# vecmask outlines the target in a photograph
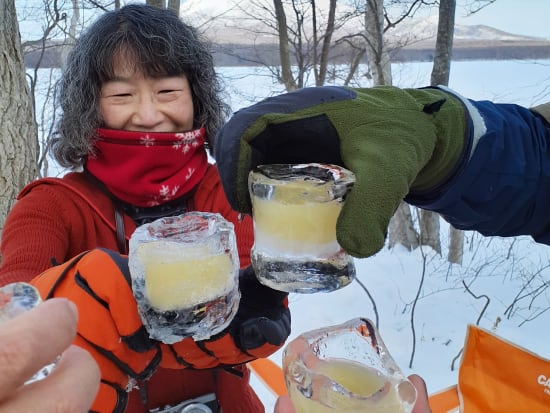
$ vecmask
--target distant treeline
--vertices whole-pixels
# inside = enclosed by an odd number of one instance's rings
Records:
[[[497,44],[480,44],[472,45],[464,44],[453,47],[452,61],[482,60],[533,60],[550,59],[550,42],[545,42],[534,44],[527,44],[523,42],[512,42],[510,43],[504,42]],[[433,61],[434,53],[433,48],[404,48],[393,51],[392,60],[397,62],[416,61]]]
[[[473,60],[513,60],[550,59],[550,41],[522,42],[509,42],[503,41],[485,42],[465,41],[455,43],[452,60],[456,61]],[[216,66],[246,66],[277,65],[279,61],[278,46],[274,44],[253,45],[249,44],[213,44],[213,54]],[[61,46],[52,43],[44,49],[32,48],[28,47],[25,51],[25,63],[28,68],[36,68],[39,64],[41,68],[60,67]],[[417,45],[390,50],[392,62],[420,61],[432,61],[434,54],[433,46],[427,45]],[[350,60],[350,51],[342,47],[332,52],[331,61],[337,64],[347,64]]]

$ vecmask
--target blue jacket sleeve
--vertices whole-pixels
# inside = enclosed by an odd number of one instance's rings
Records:
[[[507,236],[530,235],[538,242],[550,244],[550,126],[538,115],[526,108],[510,104],[497,104],[486,101],[463,100],[470,114],[468,132],[471,148],[470,156],[465,159],[454,176],[436,191],[424,193],[410,193],[405,200],[410,204],[439,213],[456,228],[466,230],[475,230],[486,236]]]

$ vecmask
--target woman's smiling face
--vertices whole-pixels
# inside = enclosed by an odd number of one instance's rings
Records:
[[[114,65],[114,78],[103,83],[101,88],[100,109],[104,128],[134,131],[165,132],[179,132],[193,129],[194,115],[192,93],[186,75],[175,76],[147,77],[133,65],[121,62],[122,58],[115,58]]]

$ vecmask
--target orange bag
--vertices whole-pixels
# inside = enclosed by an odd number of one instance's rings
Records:
[[[440,391],[433,393],[429,396],[429,405],[431,409],[431,413],[459,413],[459,402],[457,385],[453,385]]]
[[[461,413],[537,413],[550,412],[550,361],[512,343],[506,341],[483,329],[470,325],[467,334],[464,351],[459,371],[458,392]]]

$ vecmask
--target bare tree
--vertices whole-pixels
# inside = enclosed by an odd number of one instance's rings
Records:
[[[419,236],[415,228],[411,210],[408,204],[402,201],[390,221],[388,237],[388,245],[390,249],[398,245],[400,245],[406,248],[410,251],[416,249],[420,245],[419,240]]]
[[[287,14],[282,0],[273,0],[277,28],[281,73],[281,80],[287,91],[304,87],[306,77],[309,71],[313,71],[316,87],[325,84],[329,62],[329,56],[332,45],[332,39],[336,26],[336,0],[330,0],[327,12],[328,16],[322,28],[318,19],[319,15],[316,0],[300,1],[292,1],[290,6],[294,19],[294,24],[291,28],[287,21]],[[292,71],[294,64],[297,68],[296,75]],[[311,16],[311,24],[309,27],[307,16]]]
[[[438,28],[437,34],[433,68],[431,75],[431,85],[448,85],[450,74],[452,55],[454,31],[456,8],[456,0],[440,0]],[[426,216],[422,222],[425,226],[421,228],[421,234],[422,242],[425,242],[441,254],[441,247],[440,238],[431,237],[425,240],[422,234],[439,234],[439,228],[440,218],[438,214],[429,211],[425,211]],[[449,248],[447,258],[450,263],[461,264],[463,253],[464,236],[463,232],[450,226],[449,235]]]
[[[473,14],[478,12],[484,8],[496,2],[496,0],[469,0],[465,2],[464,7],[467,11],[468,15]]]
[[[450,73],[453,43],[456,0],[440,0],[438,25],[433,66],[431,76],[431,85],[448,85]],[[427,245],[433,248],[436,252],[441,253],[440,228],[440,218],[439,214],[424,209],[421,214],[420,225],[420,241],[422,245]],[[449,249],[448,259],[453,263],[460,263],[462,252],[463,235],[451,227],[450,238],[452,248]]]
[[[456,0],[440,0],[438,25],[434,58],[433,66],[431,76],[431,85],[448,85],[450,74],[452,55],[456,6]]]
[[[3,81],[0,90],[0,143],[0,232],[1,232],[7,213],[13,204],[18,192],[25,184],[36,176],[36,166],[35,162],[37,150],[36,125],[34,121],[32,102],[25,78],[24,62],[22,53],[19,29],[14,0],[0,0],[0,20],[4,28],[0,31],[0,48],[3,52],[0,56],[0,77]]]
[[[274,5],[277,28],[279,35],[279,55],[281,66],[281,81],[284,85],[287,91],[291,91],[298,88],[292,72],[292,64],[290,55],[288,29],[286,17],[283,5],[281,0],[273,0]]]
[[[326,25],[325,34],[322,41],[317,40],[317,31],[314,30],[313,35],[314,45],[321,43],[320,54],[317,53],[317,47],[313,48],[314,56],[314,62],[319,62],[319,64],[314,66],[315,84],[318,85],[324,85],[327,73],[327,69],[329,62],[329,54],[332,43],[332,38],[335,28],[336,0],[330,0],[329,7],[327,24]],[[313,27],[317,27],[316,10],[315,0],[311,0],[311,2],[313,13]]]
[[[172,10],[179,15],[180,9],[180,0],[146,0],[146,4],[157,7],[162,8],[170,9]]]
[[[392,85],[391,66],[390,58],[384,37],[385,27],[384,28],[385,16],[383,0],[366,0],[365,19],[365,37],[367,45],[367,57],[369,69],[374,85]]]
[[[226,16],[226,27],[238,30],[246,36],[249,41],[262,45],[244,57],[239,50],[231,50],[231,45],[224,46],[223,53],[246,61],[252,65],[267,67],[274,78],[285,86],[285,90],[289,91],[314,84],[320,86],[336,79],[352,79],[353,75],[346,73],[346,67],[351,68],[350,61],[357,62],[356,55],[364,52],[364,44],[361,50],[353,46],[352,38],[360,33],[352,33],[350,22],[359,21],[360,15],[356,11],[347,9],[335,0],[329,0],[327,4],[319,5],[316,0],[248,0],[245,6],[236,4],[234,18],[230,19]],[[266,53],[266,39],[273,39],[267,43],[274,47],[274,53]]]

